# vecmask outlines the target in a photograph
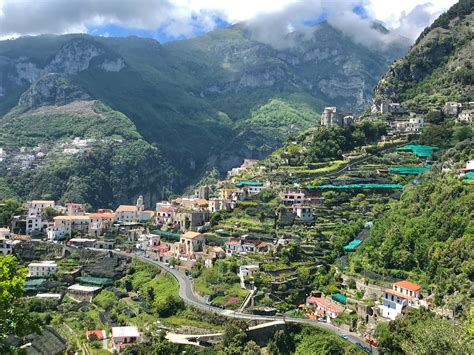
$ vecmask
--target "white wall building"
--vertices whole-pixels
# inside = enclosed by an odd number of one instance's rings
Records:
[[[381,306],[382,316],[389,319],[393,320],[400,314],[405,307],[410,306],[418,302],[420,295],[421,286],[417,284],[407,281],[400,281],[393,284],[391,289],[384,289],[383,301]]]
[[[313,210],[310,206],[298,205],[294,205],[293,208],[293,213],[297,215],[302,221],[307,222],[312,222],[314,219]]]
[[[12,241],[4,236],[0,236],[0,254],[6,255],[11,254],[12,254]]]
[[[119,351],[125,347],[131,344],[137,343],[141,341],[141,336],[139,331],[137,327],[133,326],[125,326],[123,327],[112,327],[111,334],[111,339],[112,345],[115,351]]]
[[[43,261],[39,262],[31,263],[28,266],[28,276],[31,277],[47,277],[55,273],[57,269],[57,264],[53,261]]]

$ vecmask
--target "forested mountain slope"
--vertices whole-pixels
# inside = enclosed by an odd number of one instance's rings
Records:
[[[149,206],[179,183],[173,169],[168,166],[160,150],[145,141],[129,118],[97,100],[93,100],[83,91],[58,74],[48,74],[36,82],[21,97],[18,105],[0,120],[0,145],[7,153],[0,163],[0,197],[17,196],[25,199],[40,197],[64,202],[71,201],[86,203],[94,207],[115,207],[117,203],[127,203],[143,193]]]
[[[324,22],[307,33],[293,32],[287,39],[292,45],[278,49],[256,40],[249,29],[242,24],[214,31],[194,39],[161,44],[153,40],[134,37],[124,38],[107,38],[79,35],[25,37],[14,40],[0,42],[0,114],[4,114],[16,105],[21,94],[35,81],[47,73],[59,73],[81,87],[92,99],[96,99],[125,114],[130,118],[146,141],[157,145],[180,174],[193,179],[211,166],[216,166],[222,171],[236,165],[244,158],[265,156],[281,143],[289,131],[298,132],[318,124],[321,110],[327,104],[337,105],[340,110],[362,110],[370,100],[372,87],[391,61],[405,52],[407,45],[403,39],[385,47],[368,47],[357,43]]]
[[[405,57],[394,62],[387,73],[381,79],[374,89],[374,101],[378,105],[382,98],[403,103],[405,107],[415,109],[426,108],[436,108],[441,104],[448,101],[466,102],[474,100],[474,67],[474,41],[473,37],[474,19],[474,0],[461,0],[443,14],[429,27],[424,30]]]

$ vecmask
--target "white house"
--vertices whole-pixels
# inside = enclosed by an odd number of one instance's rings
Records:
[[[464,110],[460,112],[457,118],[458,123],[459,122],[472,123],[473,121],[474,114],[474,110],[472,109],[468,109],[470,110]]]
[[[409,127],[410,127],[412,132],[419,132],[424,126],[424,120],[423,116],[415,116],[417,117],[413,117],[409,118]]]
[[[131,344],[137,343],[141,341],[141,336],[139,331],[137,327],[133,326],[125,326],[123,327],[112,327],[111,334],[111,340],[114,350],[120,352],[120,350],[127,346]]]
[[[28,276],[31,277],[46,277],[51,275],[55,273],[57,269],[57,264],[53,261],[42,261],[40,262],[30,263],[28,266]]]
[[[381,306],[382,316],[389,319],[394,320],[402,311],[406,307],[412,305],[419,300],[421,287],[420,285],[407,281],[400,281],[393,284],[391,289],[385,289],[384,291],[383,302]]]
[[[138,217],[138,210],[137,206],[131,205],[121,205],[116,209],[115,214],[115,220],[121,222],[132,222],[137,221]]]
[[[33,200],[28,202],[28,212],[26,222],[26,234],[30,235],[36,233],[42,232],[42,231],[46,230],[48,224],[47,220],[43,220],[43,214],[45,209],[49,207],[54,208],[56,203],[52,200]]]
[[[248,278],[252,277],[253,273],[259,270],[259,266],[257,265],[241,265],[239,268],[239,274],[241,286],[242,288],[246,288],[245,285],[245,279]]]
[[[293,209],[293,213],[297,215],[302,221],[307,222],[311,222],[314,220],[313,209],[309,206],[299,205],[295,205],[291,208]]]
[[[54,224],[48,228],[48,239],[53,240],[60,240],[64,238],[67,233],[70,236],[79,231],[82,234],[87,234],[89,231],[90,219],[90,215],[72,215],[70,216],[57,216],[53,218]]]
[[[11,229],[7,228],[0,227],[0,237],[9,238],[10,238],[10,230]]]
[[[0,254],[6,255],[11,254],[12,254],[12,241],[4,236],[0,236]]]

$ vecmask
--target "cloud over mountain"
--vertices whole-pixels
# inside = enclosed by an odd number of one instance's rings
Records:
[[[327,19],[333,26],[363,42],[378,40],[380,36],[371,26],[372,20],[380,20],[397,33],[412,39],[442,11],[448,8],[456,0],[437,0],[435,4],[421,0],[400,0],[395,3],[382,0],[264,0],[260,1],[248,0],[235,1],[213,0],[40,0],[0,0],[0,37],[5,38],[31,34],[52,33],[88,32],[91,27],[111,24],[129,28],[149,30],[164,34],[171,38],[187,38],[213,29],[225,23],[231,24],[243,21],[249,21],[257,37],[278,46],[285,35],[293,30],[303,28],[313,21],[322,18]]]

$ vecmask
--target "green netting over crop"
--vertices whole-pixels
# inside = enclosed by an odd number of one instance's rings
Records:
[[[236,185],[236,187],[251,186],[263,186],[263,183],[261,182],[249,180],[242,180],[244,181],[239,181]]]
[[[462,181],[465,182],[469,182],[474,181],[474,172],[467,172],[465,175],[466,178]]]
[[[81,283],[88,284],[96,286],[101,286],[101,287],[112,284],[112,280],[108,278],[104,278],[87,276],[82,276],[84,277],[78,277],[77,280]]]
[[[344,245],[344,250],[348,252],[350,252],[355,251],[358,246],[363,242],[360,240],[355,239],[345,246]]]
[[[391,172],[403,175],[417,175],[425,171],[430,170],[430,167],[412,167],[407,166],[403,167],[390,167],[387,169]]]
[[[157,234],[164,237],[175,238],[180,238],[181,236],[181,234],[177,233],[169,232],[158,230],[154,230],[150,233],[155,234]]]
[[[367,184],[361,184],[339,185],[324,185],[314,186],[312,185],[306,186],[306,189],[320,189],[324,190],[337,189],[399,189],[404,187],[400,184],[383,184],[369,183]]]
[[[439,149],[439,148],[434,146],[414,145],[406,145],[406,146],[398,148],[396,149],[399,151],[410,151],[414,154],[419,157],[426,158],[432,155],[433,152]]]
[[[347,300],[347,297],[344,295],[339,293],[335,293],[331,295],[332,299],[343,304],[346,304]]]
[[[41,279],[30,279],[25,281],[25,285],[24,285],[26,290],[37,290],[46,280],[47,279],[43,279],[39,278]]]

